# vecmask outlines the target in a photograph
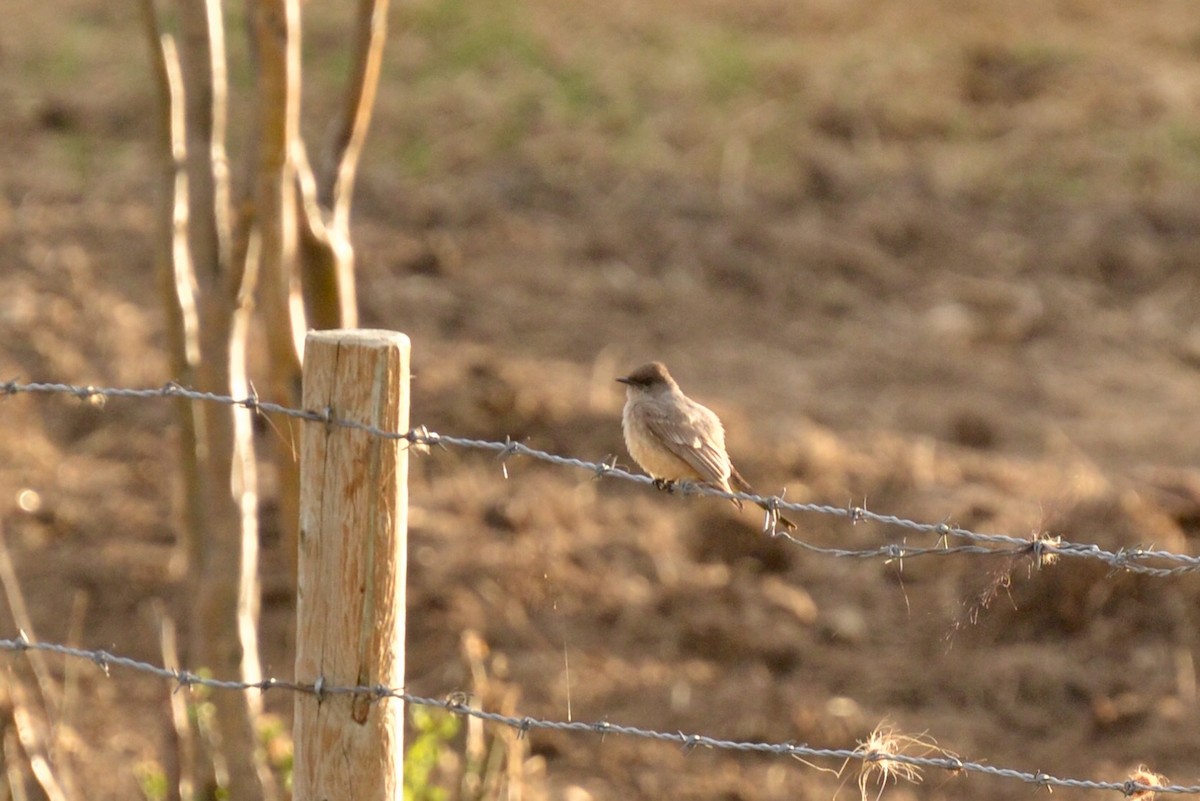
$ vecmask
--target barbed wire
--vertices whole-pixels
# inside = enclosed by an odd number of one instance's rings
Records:
[[[704,484],[683,482],[675,486],[679,495],[701,495],[756,503],[766,507],[763,530],[811,552],[840,557],[897,561],[927,556],[968,554],[1030,559],[1038,567],[1057,557],[1099,560],[1113,569],[1163,578],[1200,572],[1200,557],[1140,546],[1109,551],[1096,544],[1068,541],[1043,533],[1024,538],[1010,535],[983,533],[946,523],[929,523],[872,511],[861,505],[840,506],[786,501],[783,497],[724,491]],[[618,467],[614,458],[599,463],[540,450],[514,440],[486,440],[441,434],[420,426],[404,432],[390,431],[362,422],[338,418],[332,408],[310,411],[261,400],[255,394],[243,398],[189,389],[173,382],[157,388],[126,388],[9,381],[0,384],[0,397],[22,394],[62,394],[83,400],[177,398],[228,405],[363,432],[372,436],[423,446],[455,447],[496,453],[507,479],[507,462],[518,455],[554,465],[587,471],[596,476],[653,485],[653,478]],[[843,517],[853,524],[867,521],[937,537],[937,546],[920,547],[902,543],[890,543],[871,549],[847,549],[814,545],[774,526],[779,513],[787,511]],[[945,544],[953,538],[970,544],[951,547]],[[1156,561],[1176,565],[1170,568],[1151,563]]]
[[[916,767],[941,769],[953,773],[968,772],[1015,780],[1041,787],[1117,791],[1127,796],[1146,791],[1175,794],[1200,794],[1200,785],[1148,785],[1129,779],[1120,782],[1058,777],[1039,770],[1029,771],[1000,767],[947,754],[942,756],[919,756],[867,748],[820,748],[789,742],[741,741],[679,731],[661,731],[605,721],[565,721],[525,716],[507,715],[475,708],[468,704],[470,693],[453,692],[443,699],[418,696],[401,689],[377,685],[337,686],[327,685],[322,677],[311,683],[268,678],[255,682],[216,679],[185,670],[175,670],[101,650],[91,650],[54,643],[31,641],[22,636],[0,639],[0,651],[17,652],[40,651],[94,663],[109,677],[111,668],[119,667],[173,681],[178,689],[201,687],[224,691],[281,690],[314,695],[319,699],[337,695],[368,695],[378,700],[393,698],[415,705],[441,709],[460,716],[476,718],[513,728],[522,737],[535,730],[542,730],[597,734],[603,736],[612,734],[677,744],[687,752],[699,747],[806,759],[854,760],[866,763],[899,763]]]

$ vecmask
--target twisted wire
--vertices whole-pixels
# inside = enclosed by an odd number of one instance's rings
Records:
[[[1055,557],[1099,560],[1114,570],[1165,578],[1200,571],[1200,557],[1147,547],[1123,548],[1113,551],[1091,543],[1066,541],[1045,534],[1024,538],[1009,535],[979,532],[946,523],[930,523],[872,511],[864,507],[790,502],[781,497],[726,491],[706,485],[686,482],[677,485],[678,495],[702,495],[762,504],[769,510],[764,517],[763,531],[811,552],[838,557],[894,560],[961,554],[1029,558],[1038,566]],[[404,432],[388,431],[366,423],[339,418],[334,409],[306,410],[260,400],[255,394],[241,398],[189,389],[172,382],[157,388],[127,388],[86,386],[58,383],[25,383],[11,381],[0,383],[0,397],[22,394],[60,394],[91,401],[113,398],[178,398],[228,405],[361,432],[372,436],[413,445],[451,447],[495,453],[507,478],[507,464],[513,457],[522,456],[552,465],[586,471],[599,478],[610,478],[651,485],[651,477],[619,467],[614,459],[598,462],[547,452],[510,439],[488,440],[441,434],[419,426]],[[777,528],[774,523],[780,511],[841,517],[854,524],[868,521],[936,537],[937,547],[920,547],[895,542],[868,549],[848,549],[818,546]],[[968,544],[950,547],[944,544],[953,538]]]
[[[48,642],[33,642],[21,636],[0,640],[0,651],[15,652],[41,651],[94,663],[108,675],[111,669],[118,667],[172,681],[178,689],[204,687],[222,691],[279,690],[315,695],[318,699],[338,695],[367,695],[379,700],[389,698],[495,723],[514,729],[523,737],[533,730],[543,730],[623,736],[677,744],[687,752],[700,747],[739,752],[749,752],[802,759],[854,760],[864,763],[893,763],[958,772],[975,773],[1019,781],[1041,787],[1117,791],[1127,796],[1146,791],[1168,794],[1200,794],[1200,785],[1146,785],[1130,779],[1122,781],[1104,781],[1055,776],[1040,770],[1028,771],[1001,767],[952,755],[919,756],[867,748],[821,748],[789,742],[739,741],[702,734],[656,730],[604,721],[566,721],[526,716],[507,715],[470,707],[465,693],[454,692],[442,699],[414,695],[402,689],[375,685],[341,686],[329,685],[320,677],[310,683],[267,678],[257,682],[248,682],[216,679],[185,670],[174,670],[100,650],[91,650]]]

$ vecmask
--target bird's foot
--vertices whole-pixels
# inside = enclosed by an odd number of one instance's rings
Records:
[[[676,490],[676,481],[660,478],[654,478],[653,481],[654,486],[661,491],[672,493]]]

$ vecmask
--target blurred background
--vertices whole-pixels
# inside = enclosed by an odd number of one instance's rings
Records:
[[[1200,530],[1200,69],[1200,19],[1191,0],[1017,2],[708,0],[583,3],[548,0],[414,0],[393,5],[376,112],[360,169],[353,220],[362,325],[400,330],[413,337],[413,422],[447,434],[514,440],[585,459],[630,461],[621,444],[619,375],[650,358],[666,361],[685,390],[725,418],[733,458],[760,491],[1023,537],[1042,532],[1111,549],[1149,545],[1189,553]],[[1195,614],[1200,578],[1141,578],[1077,559],[1048,565],[967,556],[887,564],[812,555],[760,534],[758,517],[709,498],[668,498],[646,488],[513,460],[506,479],[492,457],[436,451],[412,463],[408,690],[433,697],[470,688],[491,708],[729,737],[852,748],[884,720],[918,741],[915,753],[943,751],[1005,767],[1119,782],[1141,762],[1181,783],[1195,782]],[[0,378],[151,387],[170,379],[154,272],[154,85],[134,10],[98,0],[13,1],[0,36]],[[174,542],[172,427],[167,405],[6,400],[0,442],[0,515],[39,636],[160,661],[152,604],[180,604],[178,583],[164,570]],[[520,792],[532,798],[820,799],[860,795],[856,764],[837,777],[796,761],[679,748],[627,739],[446,731],[425,720],[435,755],[430,782],[456,799]],[[167,686],[86,672],[58,755],[106,798],[156,797],[144,778],[168,769]],[[305,2],[303,132],[319,140],[344,80],[351,11],[339,3]],[[262,651],[267,674],[291,675],[293,604],[273,535],[267,474]],[[888,798],[1008,798],[1033,789],[986,777],[929,774],[885,787]],[[245,148],[250,77],[242,5],[228,4],[232,151]],[[904,539],[904,531],[802,515],[799,535],[813,543],[863,548]],[[269,746],[286,752],[291,699],[269,697]],[[511,766],[503,782],[478,764],[489,747]],[[258,435],[290,443],[293,427],[276,421]]]

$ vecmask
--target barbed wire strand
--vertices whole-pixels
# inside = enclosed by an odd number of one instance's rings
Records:
[[[442,709],[451,713],[504,725],[518,731],[520,737],[537,730],[621,735],[678,744],[687,752],[699,747],[740,752],[750,752],[804,759],[858,760],[865,763],[886,762],[901,763],[918,767],[943,769],[952,773],[968,772],[1015,780],[1047,788],[1067,788],[1116,791],[1128,796],[1144,791],[1175,794],[1200,794],[1200,785],[1175,785],[1153,786],[1130,780],[1117,782],[1058,777],[1039,770],[1029,771],[1005,768],[951,756],[928,757],[862,749],[820,748],[788,742],[737,741],[702,734],[662,731],[602,721],[563,721],[525,716],[506,715],[474,708],[466,703],[467,694],[456,692],[443,699],[418,696],[400,689],[381,686],[327,686],[322,679],[308,683],[267,678],[257,683],[215,679],[185,670],[173,670],[101,650],[90,650],[49,642],[33,642],[21,637],[0,639],[0,651],[17,652],[39,651],[92,662],[108,676],[112,667],[119,667],[173,681],[180,690],[201,687],[224,691],[283,690],[323,697],[338,695],[368,695],[377,699],[394,698],[410,704]]]
[[[967,554],[1011,557],[1029,557],[1037,567],[1056,557],[1091,559],[1107,563],[1112,569],[1158,577],[1167,577],[1200,572],[1200,556],[1142,547],[1107,550],[1095,544],[1067,541],[1043,534],[1026,538],[979,532],[946,523],[920,522],[895,515],[872,512],[864,506],[836,506],[823,504],[788,502],[783,497],[724,491],[707,485],[685,482],[676,486],[679,495],[700,495],[747,501],[768,507],[763,530],[812,552],[841,557],[898,560],[940,555]],[[651,477],[622,469],[614,461],[596,462],[546,452],[507,438],[503,441],[468,438],[436,433],[420,425],[405,432],[388,431],[362,422],[338,418],[332,408],[308,411],[261,400],[255,395],[242,398],[188,389],[172,382],[158,388],[128,388],[85,386],[57,383],[25,383],[11,381],[0,383],[0,397],[22,394],[62,394],[85,400],[116,398],[146,399],[157,398],[178,398],[243,407],[251,411],[281,415],[310,422],[361,431],[369,435],[416,445],[454,447],[492,452],[505,464],[514,456],[524,456],[553,465],[584,470],[597,476],[653,485]],[[891,543],[872,549],[853,550],[813,545],[773,525],[774,516],[785,511],[842,517],[854,524],[867,521],[935,536],[940,544],[954,538],[971,544],[962,546],[915,547],[904,543]],[[1156,561],[1177,565],[1171,568],[1146,563]]]

